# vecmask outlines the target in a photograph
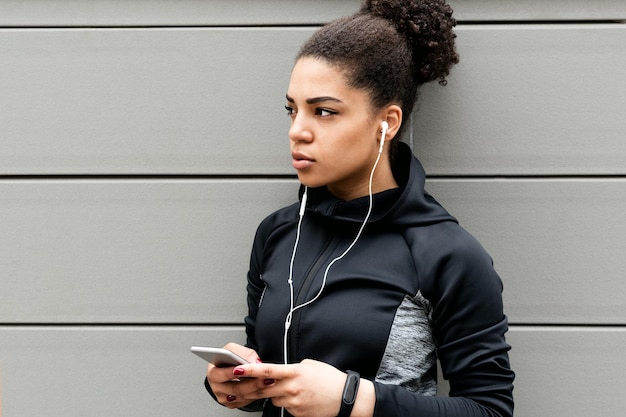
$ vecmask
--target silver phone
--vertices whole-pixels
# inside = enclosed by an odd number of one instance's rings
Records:
[[[224,367],[235,366],[249,363],[249,362],[229,350],[222,348],[218,348],[195,346],[191,346],[191,352],[218,367]]]

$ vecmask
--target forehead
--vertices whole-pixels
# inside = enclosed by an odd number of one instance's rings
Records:
[[[324,96],[334,97],[346,102],[363,101],[369,103],[369,95],[363,90],[352,87],[348,84],[345,73],[336,66],[330,64],[324,60],[308,57],[302,57],[296,63],[292,71],[287,95],[297,100],[305,100],[308,98]]]

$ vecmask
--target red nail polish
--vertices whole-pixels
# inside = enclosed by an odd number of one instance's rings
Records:
[[[269,386],[270,385],[271,385],[275,383],[275,379],[265,379],[264,382],[264,384]]]
[[[236,400],[236,397],[232,395],[227,395],[226,399],[227,399],[228,402],[232,402]]]
[[[235,368],[233,371],[233,374],[236,376],[240,376],[244,375],[245,371],[243,369],[239,368]]]

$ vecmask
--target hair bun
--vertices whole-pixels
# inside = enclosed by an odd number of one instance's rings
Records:
[[[457,21],[452,17],[453,9],[443,0],[365,0],[360,10],[365,13],[383,18],[391,22],[402,35],[406,37],[413,51],[413,61],[415,68],[415,76],[419,83],[423,83],[439,79],[441,83],[445,83],[445,78],[449,73],[451,67],[459,61],[454,42],[456,36],[453,31]]]

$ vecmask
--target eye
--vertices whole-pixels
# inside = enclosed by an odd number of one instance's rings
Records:
[[[296,112],[294,108],[290,106],[286,105],[285,108],[286,111],[288,116],[292,116],[295,115]]]
[[[319,116],[324,117],[328,117],[334,115],[335,115],[339,112],[323,108],[317,108],[315,112],[316,115]]]

